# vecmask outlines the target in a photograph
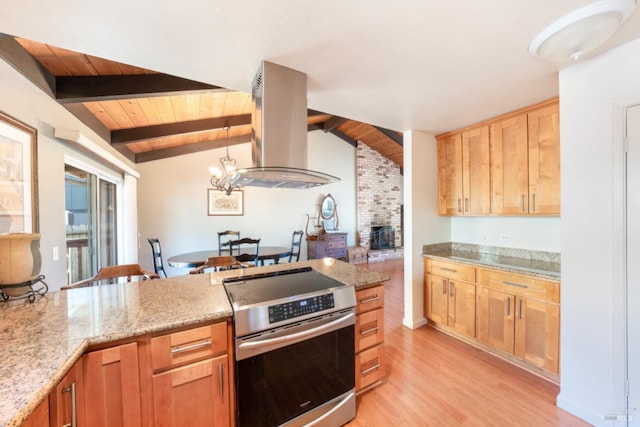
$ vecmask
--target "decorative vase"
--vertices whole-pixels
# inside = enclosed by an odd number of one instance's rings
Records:
[[[41,259],[39,247],[40,233],[12,233],[12,234],[0,234],[0,286],[5,285],[16,285],[28,282],[35,277],[39,275],[41,267]],[[31,287],[25,286],[23,287],[4,287],[3,292],[10,296],[18,296],[23,294]]]

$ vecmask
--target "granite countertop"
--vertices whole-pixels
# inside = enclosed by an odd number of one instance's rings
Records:
[[[423,256],[431,258],[457,262],[473,265],[478,265],[509,272],[525,274],[547,280],[560,281],[560,265],[559,254],[544,252],[505,248],[484,247],[476,245],[454,244],[438,244],[436,245],[426,245],[423,249]]]
[[[19,426],[90,346],[210,321],[230,319],[232,310],[221,282],[224,277],[280,270],[291,268],[292,264],[279,264],[262,267],[199,275],[189,275],[165,279],[50,292],[31,303],[25,300],[16,300],[0,303],[0,423],[0,427]],[[341,282],[358,288],[390,280],[389,276],[336,260],[314,260],[295,263],[296,267],[309,266]]]

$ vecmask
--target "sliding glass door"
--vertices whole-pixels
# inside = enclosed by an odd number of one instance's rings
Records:
[[[66,163],[65,168],[65,194],[67,259],[68,263],[67,274],[68,284],[93,276],[101,266],[113,265],[117,263],[117,185],[96,174]]]

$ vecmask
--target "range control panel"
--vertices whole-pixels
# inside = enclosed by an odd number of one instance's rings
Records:
[[[332,293],[321,295],[295,301],[274,305],[268,307],[269,317],[269,323],[275,323],[325,310],[334,308],[334,297]]]

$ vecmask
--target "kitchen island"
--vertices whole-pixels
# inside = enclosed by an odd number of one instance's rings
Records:
[[[292,264],[276,264],[268,266],[199,275],[182,276],[166,279],[51,292],[31,303],[23,300],[10,301],[0,304],[0,396],[0,427],[19,426],[49,394],[71,368],[88,349],[129,338],[218,321],[229,320],[232,316],[232,310],[222,284],[223,278],[292,268]],[[388,276],[340,261],[330,259],[305,261],[294,264],[298,267],[308,266],[343,283],[362,289],[389,280]]]

